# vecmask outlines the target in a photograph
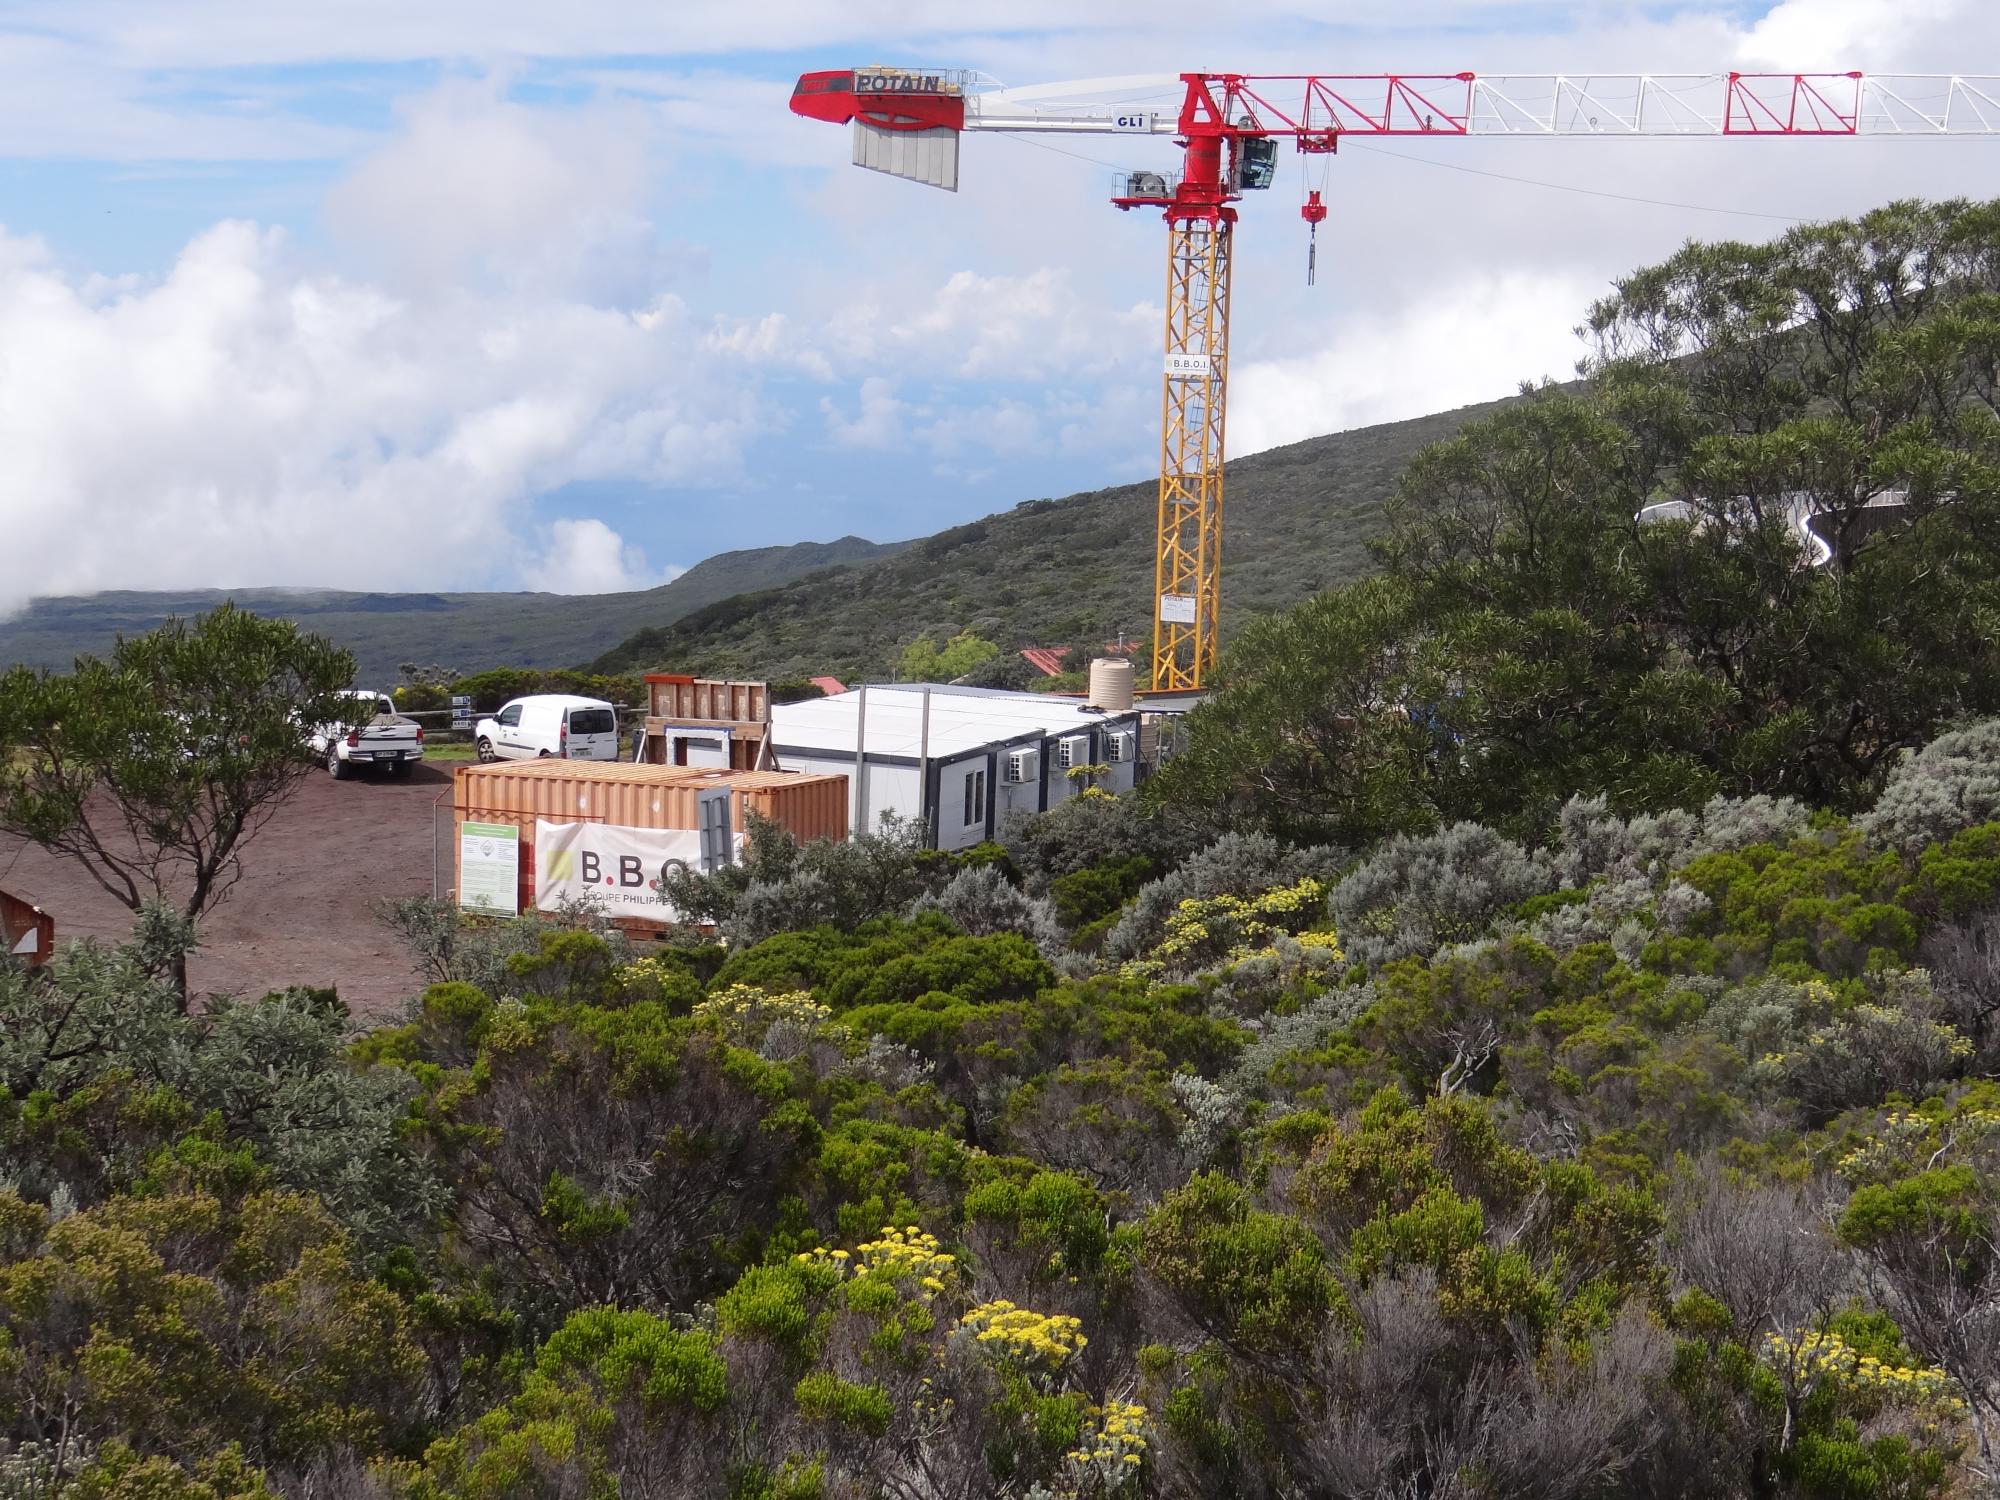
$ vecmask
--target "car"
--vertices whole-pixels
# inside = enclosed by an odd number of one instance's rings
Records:
[[[475,746],[481,762],[509,759],[559,758],[612,761],[619,759],[618,709],[607,701],[566,695],[546,694],[515,698],[493,716],[480,720],[475,729]]]
[[[336,781],[350,778],[359,769],[385,769],[392,775],[405,778],[424,755],[424,733],[416,721],[399,714],[389,694],[363,689],[348,689],[337,695],[352,707],[341,714],[341,722],[316,727],[308,738],[313,751]]]

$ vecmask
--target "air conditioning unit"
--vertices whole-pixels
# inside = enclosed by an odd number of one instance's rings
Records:
[[[1107,736],[1106,760],[1110,763],[1122,763],[1132,759],[1132,743],[1133,737],[1131,731],[1114,731]]]
[[[1006,781],[1017,784],[1030,783],[1038,779],[1038,752],[1034,749],[1017,749],[1008,753]]]
[[[1068,736],[1057,741],[1057,765],[1066,771],[1089,763],[1089,739],[1084,736]]]

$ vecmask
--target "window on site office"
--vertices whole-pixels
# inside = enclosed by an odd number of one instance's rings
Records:
[[[964,784],[964,801],[962,823],[968,827],[983,821],[985,804],[985,771],[979,771],[966,773]]]

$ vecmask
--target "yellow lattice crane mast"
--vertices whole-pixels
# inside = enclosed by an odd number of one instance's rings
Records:
[[[1168,242],[1166,345],[1168,366],[1163,382],[1155,583],[1156,609],[1153,686],[1157,689],[1197,688],[1213,668],[1219,636],[1219,580],[1222,536],[1230,268],[1232,224],[1226,222],[1174,224]]]

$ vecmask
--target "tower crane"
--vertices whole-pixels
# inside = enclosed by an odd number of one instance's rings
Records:
[[[789,106],[804,117],[852,125],[853,162],[860,166],[956,192],[960,137],[965,133],[1170,136],[1183,153],[1179,172],[1131,171],[1110,200],[1121,209],[1159,209],[1169,229],[1151,685],[1156,691],[1198,689],[1213,672],[1218,642],[1231,253],[1240,195],[1272,186],[1282,141],[1308,156],[1330,158],[1344,136],[1450,138],[1644,138],[1947,137],[2000,134],[2000,75],[1883,75],[1849,72],[1487,75],[1473,72],[1266,76],[1210,72],[1112,78],[1009,89],[976,72],[877,66],[803,74]],[[1312,237],[1329,213],[1320,190],[1312,189],[1300,209]]]

